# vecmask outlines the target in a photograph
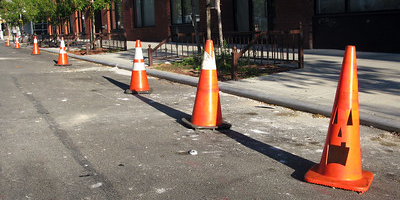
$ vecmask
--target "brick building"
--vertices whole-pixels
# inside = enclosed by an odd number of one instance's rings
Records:
[[[224,32],[237,32],[298,29],[302,21],[304,44],[304,48],[326,48],[343,49],[348,44],[356,45],[359,50],[367,51],[400,52],[398,45],[400,44],[399,37],[396,37],[400,27],[393,23],[400,20],[400,0],[394,0],[377,1],[371,0],[340,0],[334,1],[322,0],[221,0],[222,19]],[[96,32],[109,33],[115,32],[126,33],[128,40],[161,41],[172,33],[181,32],[194,32],[192,21],[197,21],[200,32],[206,32],[206,0],[122,0],[122,3],[113,3],[110,9],[96,12],[95,16]],[[66,33],[89,33],[90,24],[88,20],[88,13],[75,12],[61,32]],[[212,35],[218,35],[216,10],[212,9]],[[196,20],[192,20],[192,10],[195,11]]]

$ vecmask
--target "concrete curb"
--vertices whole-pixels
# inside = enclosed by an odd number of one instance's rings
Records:
[[[303,102],[282,96],[276,96],[263,93],[249,89],[241,89],[237,87],[232,86],[232,83],[226,82],[219,82],[219,87],[220,91],[230,94],[234,95],[248,98],[267,103],[281,106],[301,111],[323,115],[327,117],[331,117],[331,107],[318,105],[305,102]],[[393,120],[387,119],[383,119],[360,111],[360,124],[377,128],[389,131],[400,132],[400,123]],[[197,87],[198,82],[198,78],[152,69],[146,69],[147,73],[152,76],[172,81]],[[67,55],[70,57],[100,64],[109,66],[116,67],[127,70],[132,70],[133,66],[128,66],[112,62],[101,61],[90,58],[84,56],[74,55]],[[43,49],[39,49],[42,50],[54,53],[58,53],[59,52],[54,50],[48,49]]]

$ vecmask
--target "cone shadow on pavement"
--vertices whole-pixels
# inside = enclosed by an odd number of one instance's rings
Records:
[[[294,178],[300,181],[304,181],[303,177],[309,168],[316,164],[309,160],[293,154],[284,150],[275,147],[247,136],[241,133],[228,129],[220,130],[218,131],[223,134],[229,137],[238,142],[244,146],[247,147],[281,163],[282,164],[295,170],[291,175]]]
[[[104,78],[108,81],[116,86],[117,86],[123,90],[126,91],[124,90],[129,89],[130,86],[124,83],[120,82],[108,77],[104,76],[101,76]]]
[[[295,170],[291,176],[296,179],[302,181],[305,174],[309,168],[316,164],[316,163],[283,150],[256,140],[236,131],[227,129],[219,129],[219,132],[227,136],[245,146],[253,150],[263,154]],[[171,117],[177,120],[176,122],[186,127],[188,125],[182,121],[182,118],[189,118],[190,115],[165,105],[161,104],[143,96],[137,94],[136,97],[149,105]],[[126,84],[105,76],[103,76],[106,80],[123,90],[130,87]]]
[[[152,100],[140,95],[141,94],[135,94],[135,98],[136,97],[145,103],[146,103],[151,106],[169,116],[175,119],[177,123],[182,124],[180,125],[186,126],[186,124],[180,119],[189,117],[191,116],[183,112],[170,107],[154,101],[155,100]],[[130,86],[124,83],[118,81],[114,79],[104,76],[103,77],[111,83],[117,86],[123,90],[124,90],[130,87]]]

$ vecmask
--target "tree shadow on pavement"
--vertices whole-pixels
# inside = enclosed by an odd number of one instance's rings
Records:
[[[243,145],[253,150],[263,154],[295,170],[291,175],[294,178],[301,181],[304,181],[304,175],[315,163],[309,160],[293,154],[284,150],[275,147],[259,141],[236,131],[232,130],[218,130],[222,133],[238,142]]]
[[[295,170],[291,176],[296,179],[302,181],[305,174],[315,163],[311,161],[283,150],[259,141],[244,135],[244,134],[229,129],[223,129],[218,131],[234,140],[251,149],[267,156]],[[134,96],[151,106],[158,110],[175,119],[177,123],[181,124],[185,127],[190,128],[182,120],[182,118],[190,119],[191,116],[185,113],[170,107],[154,101],[154,100],[144,97],[143,95],[135,94]],[[111,78],[102,76],[107,80],[113,84],[124,90],[129,88],[129,85],[120,82]]]

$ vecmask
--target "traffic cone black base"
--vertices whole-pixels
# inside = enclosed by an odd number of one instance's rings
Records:
[[[182,120],[184,123],[185,124],[189,127],[196,130],[205,129],[218,130],[225,129],[229,129],[231,128],[231,124],[225,121],[223,121],[221,122],[223,123],[218,126],[199,126],[194,124],[190,122],[191,121],[185,118],[182,118]]]
[[[137,94],[151,94],[153,90],[152,89],[151,87],[149,90],[145,91],[135,91],[128,89],[127,89],[123,92],[126,94],[134,94],[132,95]]]
[[[368,171],[362,170],[362,178],[357,180],[340,180],[332,178],[329,176],[325,176],[319,173],[318,174],[320,164],[318,164],[314,166],[307,172],[306,177],[306,181],[311,183],[337,188],[348,190],[355,191],[361,194],[367,191],[369,188],[371,184],[374,177],[373,173]]]
[[[62,65],[58,64],[54,64],[54,66],[71,66],[73,64],[68,64]]]

